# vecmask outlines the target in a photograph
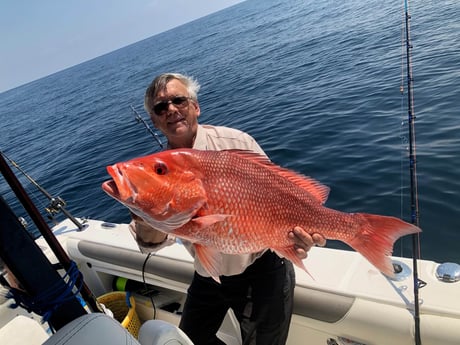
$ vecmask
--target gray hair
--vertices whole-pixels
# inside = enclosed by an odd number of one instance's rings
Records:
[[[165,73],[156,77],[151,83],[147,89],[145,94],[144,103],[144,108],[149,114],[153,114],[154,101],[159,92],[164,91],[168,82],[174,79],[176,79],[183,83],[186,87],[189,95],[188,95],[192,100],[197,101],[197,95],[200,88],[200,84],[192,77],[191,77],[177,73]]]

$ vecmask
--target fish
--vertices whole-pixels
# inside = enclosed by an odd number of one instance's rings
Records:
[[[172,234],[191,243],[198,259],[207,272],[217,281],[221,273],[221,254],[240,254],[255,253],[269,249],[281,257],[286,258],[308,273],[303,261],[296,255],[294,241],[288,235],[297,225],[310,234],[319,233],[327,239],[341,241],[360,253],[383,274],[391,278],[395,274],[390,257],[396,240],[403,236],[421,232],[420,228],[395,217],[363,213],[349,213],[325,207],[330,189],[313,178],[276,165],[265,156],[251,151],[238,150],[207,151],[183,148],[164,151],[107,166],[107,171],[112,178],[102,184],[102,189],[110,196],[121,203],[155,229]]]

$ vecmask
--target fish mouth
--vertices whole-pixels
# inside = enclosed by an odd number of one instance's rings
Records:
[[[107,170],[113,179],[108,181],[105,181],[102,185],[102,189],[108,194],[114,198],[123,202],[130,203],[134,203],[137,195],[137,190],[123,174],[122,170],[116,165],[107,166]]]
[[[102,183],[102,189],[108,194],[118,199],[120,195],[118,188],[114,180],[109,180]]]

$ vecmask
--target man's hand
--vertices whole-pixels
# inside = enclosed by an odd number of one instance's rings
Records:
[[[288,234],[289,238],[293,239],[295,243],[294,246],[296,254],[300,259],[304,259],[308,256],[307,252],[315,245],[319,246],[323,246],[326,244],[326,240],[320,233],[315,233],[311,235],[304,230],[300,227],[296,227]]]
[[[139,245],[145,247],[149,247],[157,245],[162,243],[166,240],[167,234],[160,231],[154,229],[143,220],[143,219],[131,212],[132,221],[129,225],[129,228]]]

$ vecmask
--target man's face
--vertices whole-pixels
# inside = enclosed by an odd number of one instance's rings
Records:
[[[172,79],[166,84],[166,88],[158,93],[153,103],[154,107],[158,111],[150,115],[153,123],[167,138],[170,144],[189,141],[195,137],[197,131],[198,123],[197,119],[200,114],[200,108],[197,102],[190,99],[186,88],[178,79]]]

